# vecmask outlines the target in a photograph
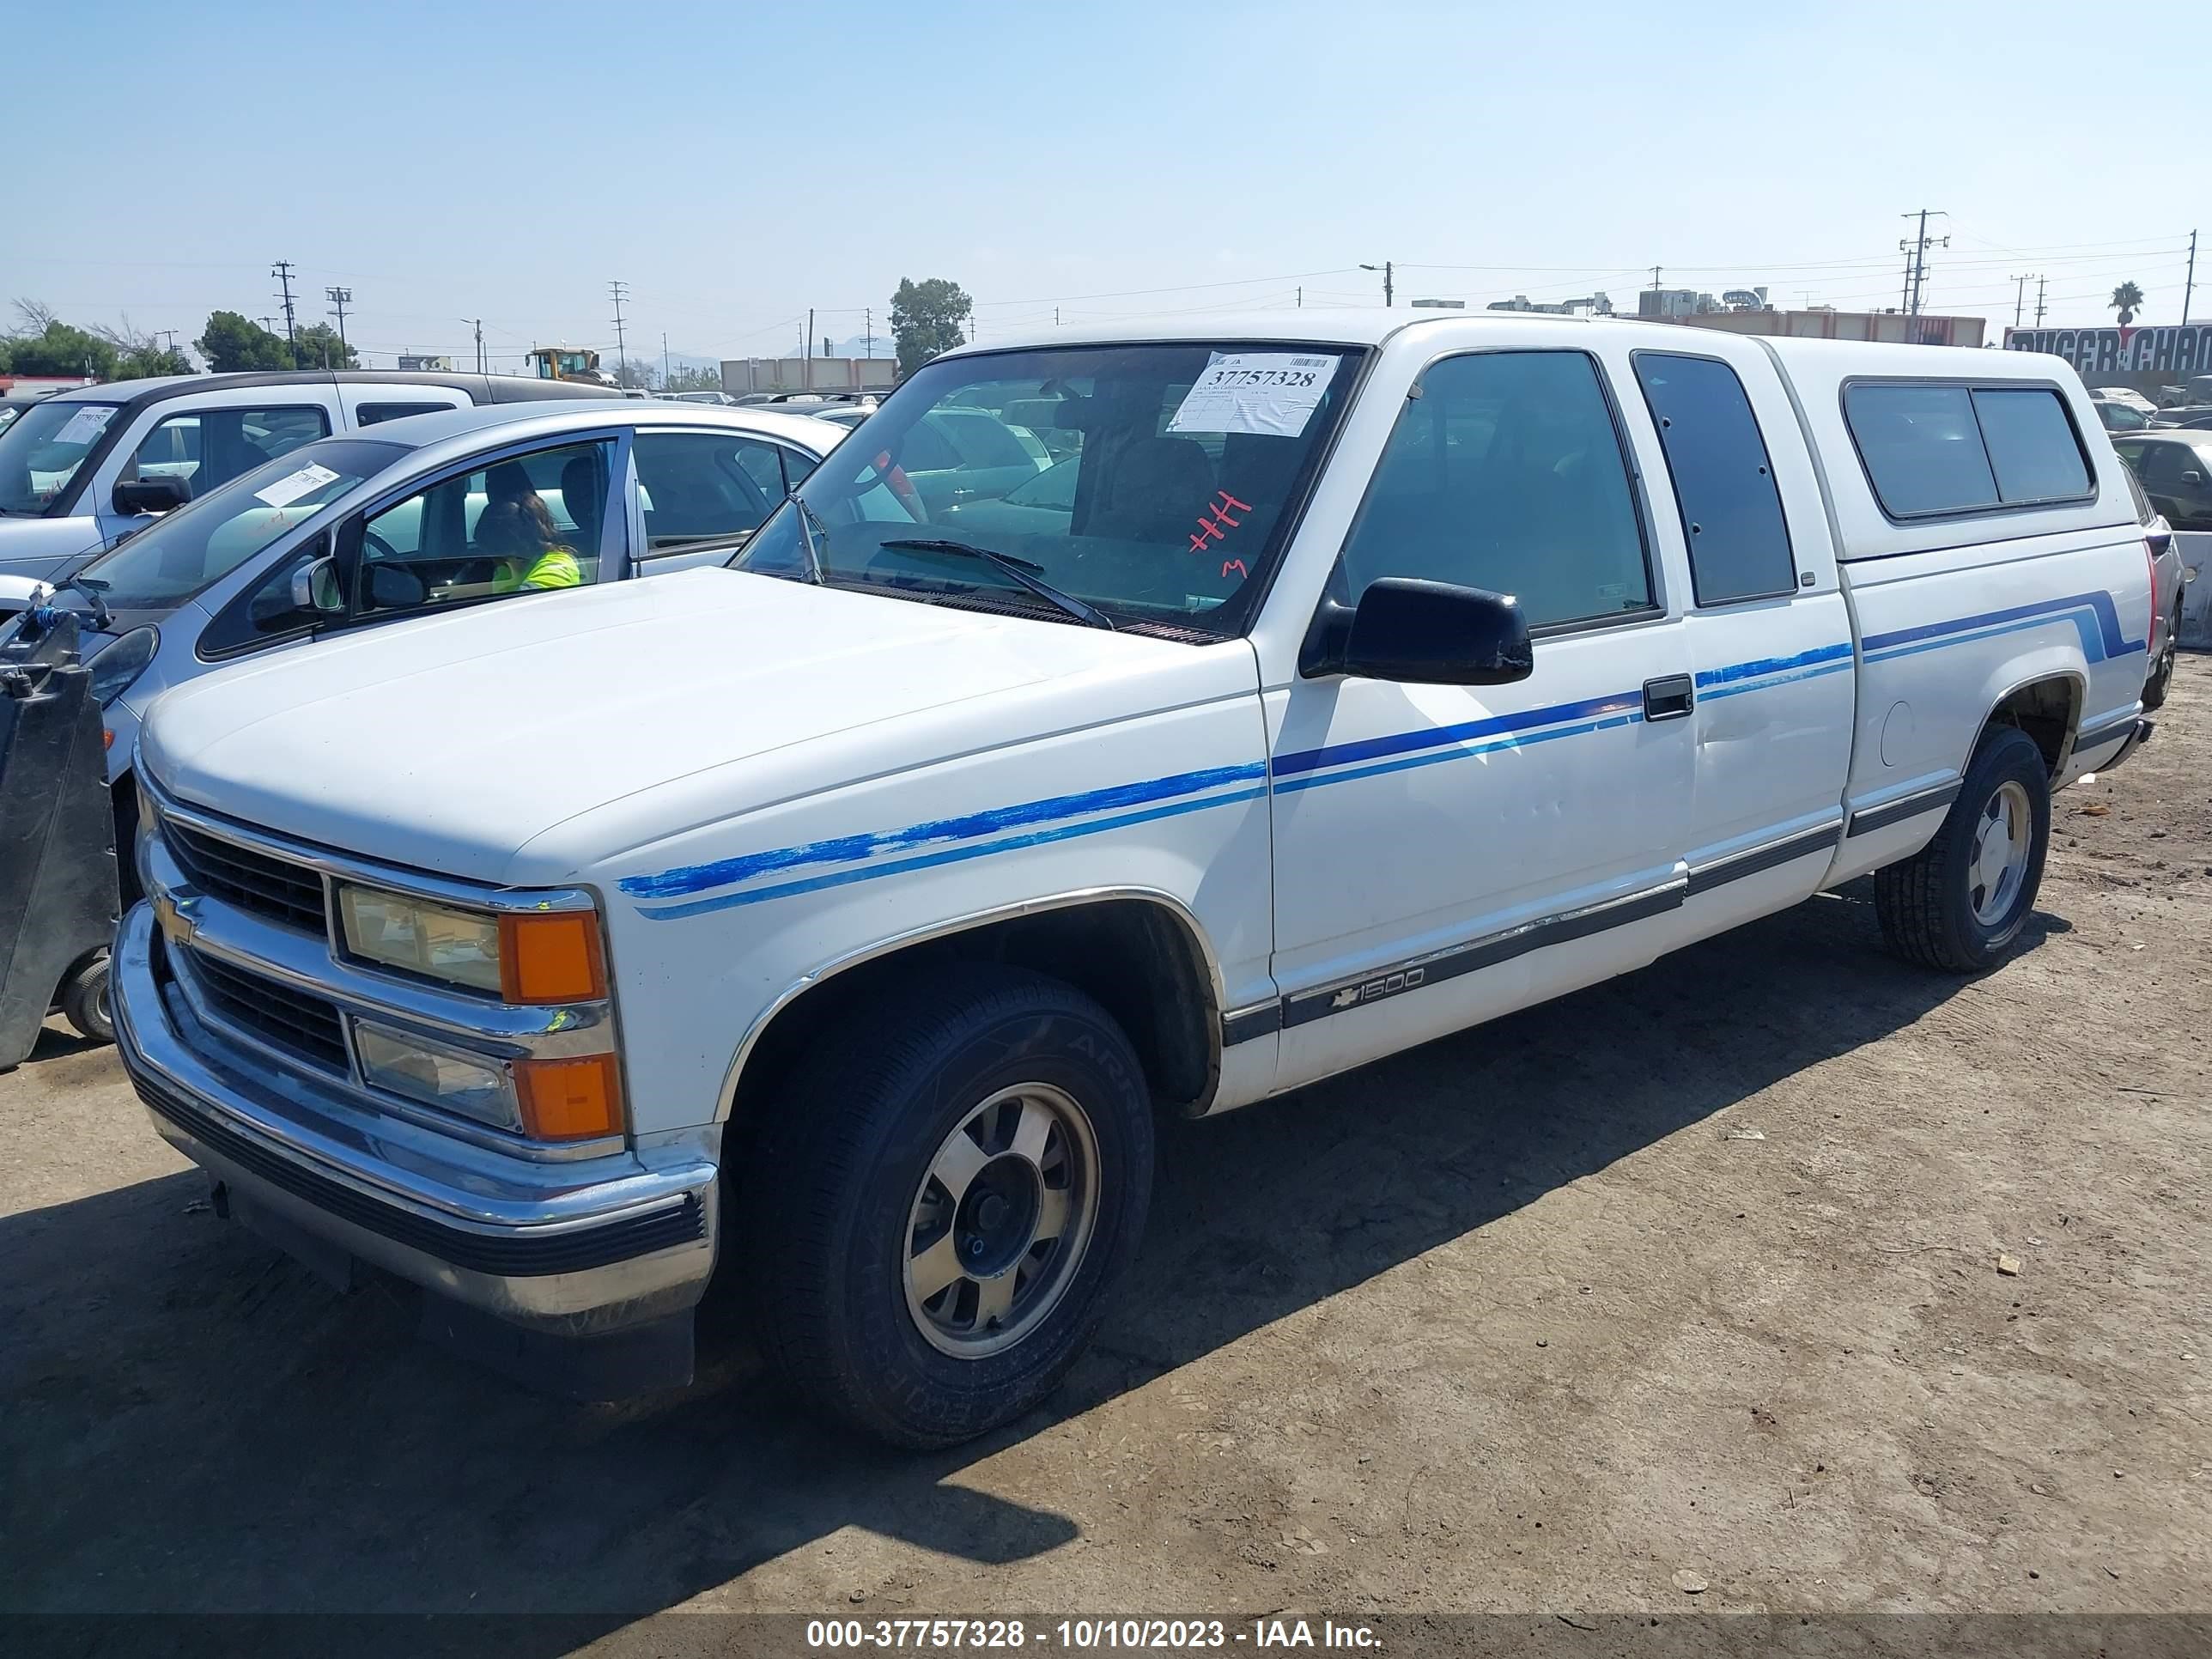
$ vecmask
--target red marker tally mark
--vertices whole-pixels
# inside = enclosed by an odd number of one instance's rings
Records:
[[[1204,551],[1210,540],[1223,539],[1226,528],[1238,527],[1243,520],[1229,515],[1231,508],[1249,512],[1252,507],[1224,490],[1217,491],[1214,504],[1197,519],[1197,532],[1191,537],[1190,550],[1194,554]]]

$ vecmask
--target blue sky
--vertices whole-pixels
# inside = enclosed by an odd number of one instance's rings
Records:
[[[304,320],[322,319],[330,283],[354,289],[348,333],[378,362],[402,348],[470,353],[472,316],[503,367],[535,342],[613,345],[607,282],[626,281],[631,356],[738,356],[794,351],[811,305],[817,336],[858,337],[902,276],[950,276],[975,296],[981,337],[1042,322],[1251,305],[1370,303],[1380,286],[1358,264],[1398,261],[1399,297],[1632,296],[1656,262],[1668,287],[1768,284],[1780,303],[1896,304],[1907,209],[1942,208],[1924,307],[2010,321],[2017,274],[2047,275],[2051,323],[2106,320],[2110,288],[2131,277],[2148,293],[2143,322],[2177,321],[2188,229],[2212,230],[2212,171],[2201,144],[2112,145],[2130,121],[2154,133],[2203,94],[2177,66],[2202,60],[2201,0],[2147,0],[2127,8],[1947,0],[1906,5],[1578,5],[1212,4],[490,5],[410,0],[330,11],[241,3],[88,4],[39,9],[36,52],[9,75],[0,188],[0,296],[43,299],[70,319],[197,333],[211,307],[273,313],[272,260],[295,262]],[[2212,246],[2191,314],[2212,318]]]

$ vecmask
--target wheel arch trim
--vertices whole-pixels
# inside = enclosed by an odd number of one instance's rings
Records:
[[[850,970],[921,945],[1036,915],[1123,902],[1143,902],[1167,913],[1185,936],[1202,969],[1209,1006],[1201,1012],[1209,1048],[1208,1077],[1218,1081],[1223,1039],[1222,1011],[1225,1004],[1225,986],[1219,958],[1203,925],[1188,903],[1166,890],[1137,885],[1103,885],[1037,896],[969,912],[912,928],[824,960],[788,983],[749,1024],[732,1055],[718,1091],[713,1121],[719,1125],[730,1122],[742,1077],[762,1038],[782,1013],[804,995]]]

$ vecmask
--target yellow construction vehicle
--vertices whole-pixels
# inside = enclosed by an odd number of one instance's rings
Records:
[[[533,376],[542,379],[580,381],[611,386],[616,383],[612,376],[601,370],[597,351],[558,346],[535,348],[528,354]]]

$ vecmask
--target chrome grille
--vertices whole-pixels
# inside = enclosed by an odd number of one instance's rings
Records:
[[[160,831],[170,852],[190,881],[202,890],[237,907],[307,932],[321,934],[327,931],[322,878],[312,869],[208,835],[171,818],[163,817]]]
[[[249,1031],[272,1046],[342,1074],[349,1066],[341,1016],[331,1002],[200,951],[186,950],[185,954],[193,979],[212,1011],[225,1021]]]

